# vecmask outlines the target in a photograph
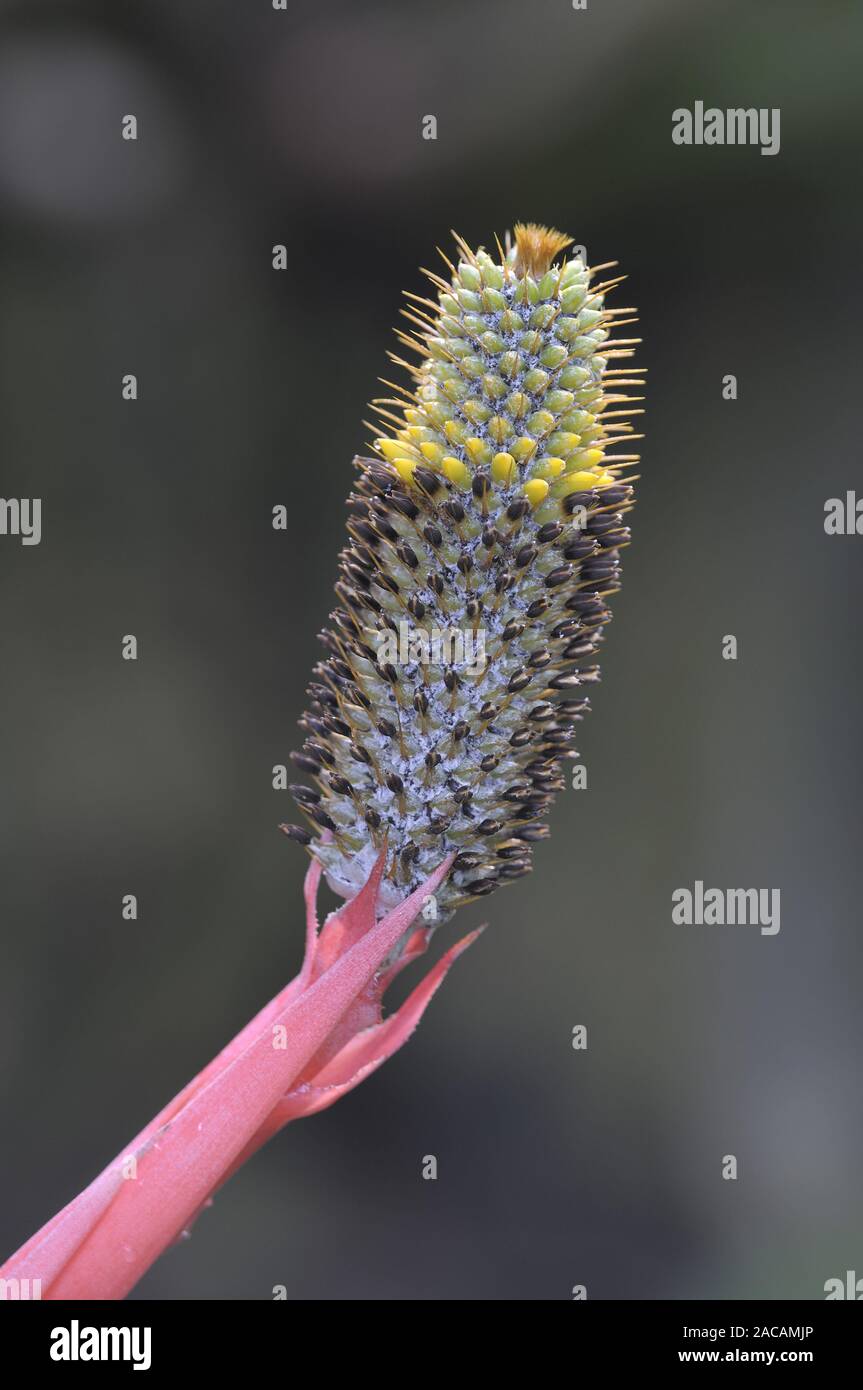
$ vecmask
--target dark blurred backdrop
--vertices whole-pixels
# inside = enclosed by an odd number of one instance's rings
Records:
[[[488,917],[492,927],[456,968],[413,1041],[376,1076],[326,1114],[291,1126],[230,1183],[184,1245],[162,1258],[135,1298],[270,1298],[276,1284],[298,1299],[567,1299],[577,1283],[593,1298],[821,1298],[825,1280],[863,1266],[861,1047],[859,604],[863,539],[824,535],[824,500],[859,485],[861,7],[857,4],[591,0],[583,13],[564,0],[289,5],[29,3],[0,7],[2,495],[43,498],[42,544],[0,537],[3,654],[0,1043],[0,1255],[8,1253],[81,1188],[299,965],[303,856],[275,828],[292,810],[270,776],[292,747],[331,592],[351,465],[402,300],[453,228],[486,245],[519,218],[552,222],[631,276],[618,302],[639,305],[650,389],[643,480],[593,711],[580,740],[590,788],[561,796],[535,874],[460,916],[461,931]],[[672,925],[671,892],[693,883],[782,889],[781,932]],[[694,104],[781,108],[781,153],[674,145],[671,111]],[[289,532],[272,531],[271,507],[289,505]],[[119,659],[125,633],[138,635],[138,663]],[[139,921],[120,919],[125,893],[139,895]],[[121,376],[138,375],[138,402],[121,400]],[[289,272],[272,271],[273,244],[288,246]],[[724,1154],[738,1156],[739,1181],[721,1180]],[[721,659],[723,635],[738,636],[738,662]],[[138,141],[120,139],[123,115],[138,117]],[[438,1156],[438,1182],[421,1180],[425,1154]],[[721,399],[724,374],[738,376],[738,400]],[[577,1023],[590,1030],[586,1053],[569,1044]],[[438,140],[421,139],[423,115],[437,116]]]

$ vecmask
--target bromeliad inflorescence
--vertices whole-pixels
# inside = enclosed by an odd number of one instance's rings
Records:
[[[375,403],[388,432],[376,440],[377,459],[360,459],[337,589],[341,602],[323,639],[330,655],[315,673],[305,744],[294,760],[316,783],[292,789],[313,830],[285,826],[314,856],[306,878],[306,951],[300,971],[96,1178],[0,1267],[0,1295],[35,1280],[46,1299],[121,1298],[242,1164],[286,1123],[322,1110],[358,1086],[405,1043],[451,966],[477,933],[449,947],[393,1015],[383,1016],[384,994],[394,976],[424,954],[433,930],[424,909],[432,901],[441,916],[529,870],[532,844],[548,835],[543,817],[562,780],[560,759],[572,755],[572,730],[589,705],[582,690],[599,676],[592,658],[610,616],[605,600],[619,585],[618,551],[629,540],[622,516],[632,503],[631,454],[611,451],[632,439],[634,369],[608,365],[630,355],[634,340],[609,336],[631,311],[605,308],[605,294],[618,280],[599,281],[580,259],[552,265],[570,239],[541,226],[518,226],[497,260],[458,241],[460,258],[449,283],[432,274],[439,302],[411,295],[407,315],[418,332],[399,336],[422,355],[413,390]],[[320,925],[314,901],[322,871],[346,903]]]
[[[497,258],[456,238],[459,258],[448,280],[427,271],[438,300],[408,294],[411,330],[397,336],[422,359],[418,367],[391,356],[413,376],[413,390],[386,382],[397,395],[373,402],[387,432],[373,442],[378,458],[356,458],[359,477],[348,503],[350,542],[341,554],[337,591],[341,604],[321,638],[330,655],[316,668],[303,727],[309,737],[293,760],[316,784],[291,788],[312,829],[285,825],[286,833],[306,844],[337,894],[354,898],[384,846],[388,860],[380,907],[393,906],[454,851],[453,871],[436,896],[442,915],[530,871],[532,845],[549,834],[543,818],[562,781],[560,759],[574,756],[572,733],[590,704],[583,691],[600,677],[593,658],[611,615],[605,601],[619,586],[619,550],[630,538],[622,517],[632,504],[630,447],[639,371],[616,361],[631,357],[636,339],[611,336],[634,311],[606,307],[605,294],[624,277],[602,279],[578,257],[553,264],[572,239],[540,225],[518,225]]]

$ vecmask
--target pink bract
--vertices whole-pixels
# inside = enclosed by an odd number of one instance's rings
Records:
[[[11,1281],[40,1280],[43,1299],[122,1299],[163,1251],[186,1231],[216,1190],[271,1136],[289,1121],[324,1110],[370,1075],[409,1038],[452,963],[479,933],[472,932],[447,951],[391,1017],[383,1018],[383,993],[397,973],[426,950],[431,928],[414,925],[422,907],[449,872],[451,856],[412,894],[378,921],[376,911],[385,855],[381,854],[362,890],[319,927],[315,903],[322,870],[314,863],[305,877],[306,947],[301,972],[178,1094],[85,1190],[24,1244],[0,1269],[9,1298]]]

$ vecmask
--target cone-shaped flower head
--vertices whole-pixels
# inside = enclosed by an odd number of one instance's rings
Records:
[[[631,356],[633,340],[610,336],[632,311],[607,309],[604,295],[618,280],[601,281],[579,258],[553,263],[571,239],[534,224],[518,227],[497,258],[456,240],[460,257],[448,280],[430,274],[438,300],[409,295],[412,331],[398,337],[421,356],[419,367],[394,359],[413,376],[412,389],[393,385],[398,396],[374,402],[388,432],[373,444],[379,458],[360,458],[336,590],[341,603],[322,639],[329,653],[309,690],[313,704],[301,724],[309,738],[293,760],[316,784],[292,789],[312,832],[286,827],[322,865],[332,888],[349,899],[360,889],[381,846],[388,854],[382,905],[404,898],[452,851],[457,855],[450,878],[436,893],[440,920],[460,905],[530,871],[533,843],[548,836],[545,814],[562,781],[561,759],[574,756],[573,727],[589,706],[584,691],[600,675],[592,659],[610,615],[605,599],[619,587],[618,551],[630,538],[622,519],[633,498],[625,474],[638,456],[614,450],[630,446],[636,374],[614,361]]]

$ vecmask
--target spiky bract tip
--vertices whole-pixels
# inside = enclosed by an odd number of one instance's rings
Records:
[[[535,223],[516,223],[513,229],[515,241],[515,269],[518,274],[523,275],[541,276],[546,272],[557,255],[573,242],[573,238],[554,229]]]

